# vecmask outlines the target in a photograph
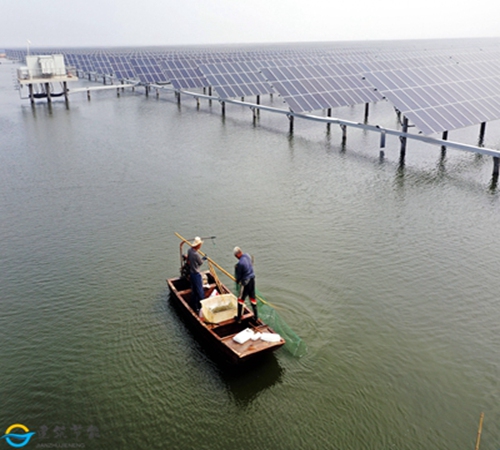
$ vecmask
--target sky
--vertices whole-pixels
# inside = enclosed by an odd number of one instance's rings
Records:
[[[495,0],[458,1],[454,0],[421,0],[417,1],[383,0],[176,0],[0,0],[0,48],[26,48],[29,40],[31,47],[87,47],[196,45],[336,41],[396,40],[475,37],[500,37],[500,2]]]

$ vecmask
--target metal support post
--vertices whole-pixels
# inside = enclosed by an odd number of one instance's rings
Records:
[[[446,155],[446,147],[447,146],[443,145],[441,147],[441,156],[443,159]],[[442,135],[442,140],[447,140],[448,138],[448,132],[449,131],[445,130]]]
[[[407,138],[406,136],[400,136],[401,147],[400,151],[400,155],[401,161],[405,159],[406,150]],[[408,131],[408,119],[405,115],[403,118],[403,122],[402,129],[403,133],[407,133]]]
[[[67,83],[65,80],[63,83],[63,89],[64,95],[66,106],[68,106],[69,101],[68,94]]]
[[[31,83],[28,85],[29,91],[29,95],[31,104],[33,105],[35,104],[34,97],[33,86]]]
[[[494,178],[498,178],[499,174],[500,158],[498,157],[493,157],[493,171],[492,175]]]
[[[385,148],[386,142],[386,132],[384,131],[382,131],[380,135],[380,148]]]
[[[45,83],[45,88],[47,96],[47,101],[50,105],[51,102],[50,87],[49,83]]]
[[[364,120],[365,124],[368,120],[369,112],[369,103],[365,103]]]
[[[486,122],[482,122],[480,126],[480,131],[478,143],[479,146],[482,146],[484,141],[485,132]]]
[[[340,126],[342,130],[342,145],[344,145],[346,144],[347,134],[347,126],[342,124]]]

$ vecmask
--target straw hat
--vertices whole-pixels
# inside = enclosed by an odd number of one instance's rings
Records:
[[[194,240],[192,244],[192,247],[196,247],[203,244],[203,241],[198,235]]]

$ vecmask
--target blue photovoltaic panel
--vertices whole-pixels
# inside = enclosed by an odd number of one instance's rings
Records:
[[[363,80],[360,74],[361,67],[345,64],[328,65],[268,67],[261,69],[263,74],[284,99],[293,112],[307,112],[335,107],[346,106],[378,101],[383,97],[375,91]]]
[[[247,96],[268,94],[273,92],[272,88],[266,81],[258,71],[258,67],[250,62],[225,62],[227,63],[207,64],[201,64],[200,69],[207,79],[210,84],[216,91],[221,98],[234,98]]]
[[[113,72],[114,76],[119,80],[133,80],[137,78],[137,76],[134,71],[132,66],[128,58],[124,56],[110,56],[110,62]]]
[[[89,58],[89,54],[75,54],[75,58],[76,62],[75,67],[76,65],[77,69],[87,73],[94,73],[95,71],[94,67],[92,63]]]
[[[95,72],[101,75],[113,75],[113,70],[110,63],[108,55],[103,54],[94,54],[89,57],[95,70]]]
[[[367,73],[365,78],[390,101],[394,104],[397,109],[414,123],[420,131],[427,135],[444,131],[452,130],[500,118],[500,61],[489,61],[470,64],[458,64],[404,69]]]
[[[207,87],[210,85],[200,70],[195,62],[187,59],[174,59],[170,60],[168,59],[162,61],[160,63],[166,75],[174,87],[179,90],[184,89],[189,89]]]
[[[157,83],[169,83],[168,77],[164,73],[156,59],[152,57],[146,56],[144,57],[134,57],[130,59],[131,65],[134,71],[141,82],[146,84]]]

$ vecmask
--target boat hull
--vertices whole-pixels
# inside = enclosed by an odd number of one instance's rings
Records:
[[[233,318],[217,324],[207,323],[194,312],[189,303],[191,294],[191,288],[189,282],[183,278],[172,278],[167,280],[171,294],[170,298],[178,307],[183,314],[188,324],[209,348],[221,355],[232,364],[243,364],[260,356],[273,352],[285,344],[283,337],[278,342],[269,342],[258,339],[254,341],[251,339],[241,345],[232,338],[237,334],[245,329],[249,328],[256,333],[275,333],[272,329],[259,319],[255,319],[253,313],[245,306],[241,322],[240,324]],[[205,289],[205,298],[209,297],[216,287],[215,281],[210,273],[206,272],[209,283]],[[229,289],[222,284],[220,294],[230,293]]]

